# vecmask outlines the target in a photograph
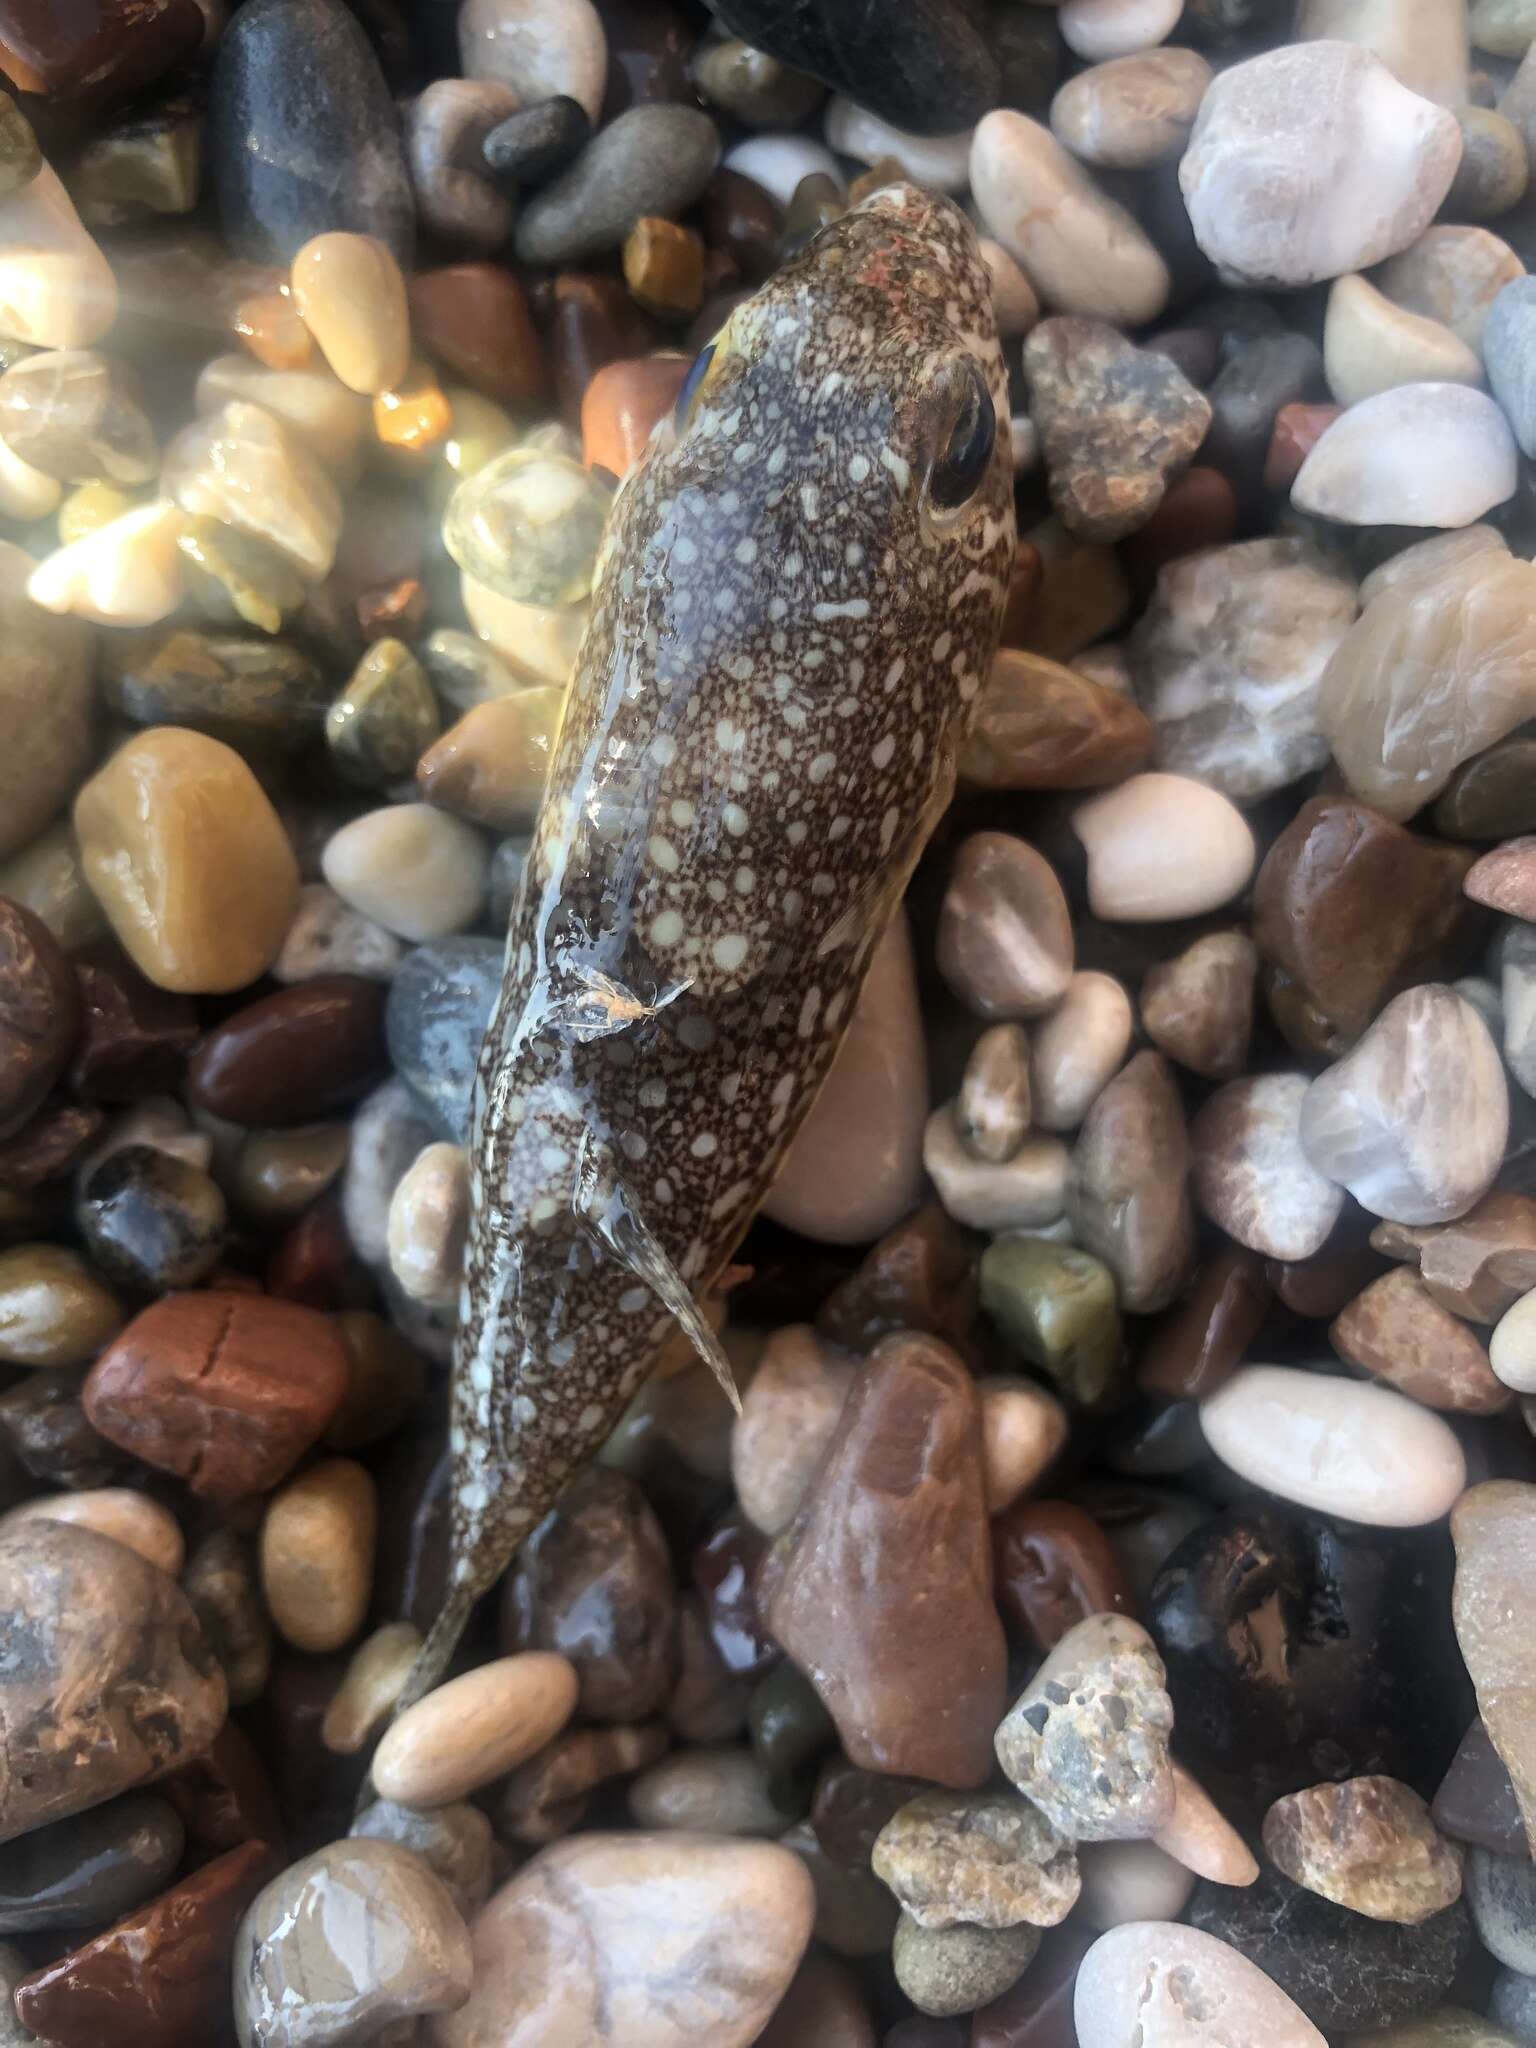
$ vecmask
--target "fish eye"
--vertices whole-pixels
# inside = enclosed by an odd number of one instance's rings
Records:
[[[719,337],[709,342],[697,355],[690,366],[678,393],[674,408],[674,420],[679,429],[685,425],[715,356]]]
[[[929,481],[929,495],[936,506],[948,510],[956,509],[972,497],[987,471],[995,444],[996,420],[992,396],[975,364],[969,366],[968,384],[948,439],[932,465]]]

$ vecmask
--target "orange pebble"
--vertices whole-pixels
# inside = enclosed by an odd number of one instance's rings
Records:
[[[624,359],[607,364],[592,377],[581,402],[582,459],[590,466],[602,466],[621,478],[638,459],[656,422],[670,410],[690,366],[687,357],[667,355]]]
[[[386,446],[416,451],[430,449],[445,439],[452,428],[452,408],[428,366],[418,360],[412,362],[404,380],[396,388],[376,394],[372,402],[374,427],[378,440]]]
[[[248,296],[236,305],[231,324],[236,335],[257,361],[274,370],[290,370],[305,367],[313,357],[313,338],[285,287]]]

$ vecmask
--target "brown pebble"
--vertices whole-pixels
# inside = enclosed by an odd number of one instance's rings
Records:
[[[1291,403],[1281,408],[1276,417],[1263,468],[1263,485],[1267,491],[1288,494],[1304,462],[1323,434],[1341,415],[1343,408],[1333,404]]]
[[[1246,1061],[1252,1028],[1258,955],[1251,939],[1241,931],[1205,934],[1173,959],[1153,964],[1144,978],[1140,994],[1141,1021],[1149,1039],[1172,1060],[1204,1078],[1220,1080],[1240,1074]]]
[[[54,1095],[11,1137],[0,1141],[0,1190],[32,1190],[64,1177],[81,1161],[104,1127],[105,1117],[99,1109],[71,1103]]]
[[[1124,558],[1135,582],[1149,589],[1164,564],[1197,550],[1230,542],[1238,527],[1238,506],[1235,488],[1222,471],[1202,465],[1193,467],[1171,484],[1153,516],[1125,543]]]
[[[1520,1297],[1536,1286],[1536,1198],[1510,1190],[1499,1190],[1485,1196],[1464,1215],[1446,1224],[1423,1227],[1381,1222],[1371,1231],[1370,1246],[1389,1258],[1416,1264],[1428,1292],[1443,1308],[1476,1322],[1496,1322]]]
[[[1465,876],[1464,892],[1473,901],[1506,915],[1529,921],[1536,920],[1536,837],[1527,836],[1508,841],[1479,858]]]
[[[706,188],[701,205],[705,237],[711,251],[720,251],[730,258],[741,278],[754,285],[764,281],[778,265],[777,245],[784,212],[775,199],[756,181],[732,170],[718,170]]]
[[[985,1503],[980,1407],[973,1380],[955,1355],[934,1339],[906,1334],[883,1339],[860,1370],[817,1478],[787,1538],[782,1571],[767,1610],[773,1634],[816,1685],[854,1764],[964,1788],[982,1783],[991,1769],[991,1737],[1005,1706],[1005,1651],[995,1607]]]
[[[515,275],[505,265],[489,262],[466,262],[418,272],[411,280],[409,294],[415,342],[457,378],[498,402],[520,410],[535,408],[548,398],[548,382],[543,350],[524,292]]]
[[[1154,1399],[1172,1401],[1203,1398],[1224,1383],[1242,1362],[1268,1311],[1271,1295],[1262,1258],[1241,1246],[1225,1246],[1202,1265],[1184,1298],[1166,1311],[1149,1333],[1136,1371],[1140,1390]]]
[[[1107,1264],[1117,1281],[1122,1309],[1147,1314],[1168,1306],[1182,1290],[1194,1260],[1194,1220],[1188,1186],[1190,1150],[1181,1102],[1168,1065],[1158,1054],[1141,1051],[1101,1090],[1081,1128],[1069,1167],[1065,1202],[1078,1244]]]
[[[1311,1320],[1330,1320],[1383,1270],[1383,1261],[1368,1245],[1339,1242],[1340,1232],[1335,1232],[1335,1243],[1308,1259],[1296,1261],[1266,1261],[1265,1275],[1278,1303],[1293,1314]]]
[[[1131,1592],[1111,1541],[1099,1524],[1080,1508],[1064,1500],[1021,1501],[994,1520],[992,1530],[996,1598],[1001,1615],[1025,1643],[1045,1654],[1079,1622],[1095,1612],[1132,1612]]]
[[[605,468],[621,479],[641,456],[655,424],[671,410],[690,364],[680,355],[625,359],[608,363],[592,377],[582,398],[580,412],[583,459],[589,466]]]
[[[1042,854],[1024,840],[988,830],[970,835],[955,856],[940,914],[935,954],[940,972],[966,1007],[986,1019],[1028,1019],[1050,1010],[1064,994],[1074,965],[1074,940],[1071,914],[1058,877]]]
[[[119,1105],[141,1101],[152,1096],[178,1093],[187,1056],[199,1033],[196,1012],[189,998],[157,986],[138,971],[114,940],[102,938],[73,953],[72,959],[80,991],[82,1022],[68,1076],[71,1091],[84,1102]]]
[[[23,1978],[15,1990],[16,2011],[26,2028],[62,2048],[99,2048],[108,2040],[117,2048],[203,2048],[222,2035],[228,2016],[230,1959],[236,1927],[249,1902],[273,1872],[274,1856],[265,1842],[252,1841],[228,1851],[77,1949]]]
[[[642,309],[668,322],[688,320],[699,309],[704,295],[704,244],[695,232],[663,218],[642,216],[631,229],[622,249],[622,269],[630,292]]]
[[[427,749],[417,764],[417,788],[425,801],[501,834],[526,829],[537,814],[565,698],[560,689],[537,687],[474,705]]]
[[[355,1100],[374,1086],[384,1066],[383,990],[377,983],[355,976],[338,975],[305,980],[242,1007],[207,1034],[188,1065],[188,1085],[193,1104],[227,1121],[248,1126],[283,1126],[306,1123]]]
[[[155,1303],[135,1317],[98,1358],[85,1382],[85,1413],[104,1438],[148,1463],[177,1474],[199,1498],[225,1502],[272,1489],[321,1434],[342,1400],[349,1378],[345,1345],[331,1320],[309,1309],[257,1295],[188,1291]]]
[[[878,1241],[855,1273],[827,1296],[816,1316],[817,1328],[823,1335],[855,1352],[868,1352],[880,1338],[897,1330],[918,1330],[964,1349],[976,1320],[977,1292],[975,1262],[966,1238],[937,1202],[929,1201]]]
[[[1004,647],[993,660],[960,761],[961,780],[989,790],[1087,789],[1114,782],[1149,765],[1155,734],[1146,716],[1131,700],[1047,657]]]
[[[0,1138],[11,1136],[24,1126],[44,1101],[70,1058],[80,1021],[80,995],[69,963],[49,928],[33,912],[8,897],[0,896]]]
[[[268,1503],[260,1537],[260,1569],[263,1597],[279,1632],[293,1647],[311,1655],[323,1654],[348,1644],[361,1628],[371,1594],[378,1519],[377,1487],[367,1471],[354,1460],[335,1456],[311,1466],[283,1486]]]
[[[581,1729],[559,1735],[534,1757],[513,1771],[498,1795],[499,1829],[515,1841],[538,1845],[561,1838],[578,1826],[585,1814],[591,1793],[607,1781],[634,1773],[661,1759],[670,1745],[665,1723],[651,1721],[638,1724]]]
[[[1485,1346],[1473,1329],[1435,1301],[1416,1272],[1408,1267],[1397,1267],[1376,1279],[1337,1316],[1328,1333],[1335,1350],[1345,1362],[1371,1374],[1428,1407],[1442,1411],[1482,1415],[1498,1413],[1510,1404],[1513,1394],[1494,1376]]]

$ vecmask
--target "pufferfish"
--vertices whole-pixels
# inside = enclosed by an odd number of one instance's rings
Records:
[[[728,1364],[697,1305],[730,1260],[833,1063],[873,953],[954,785],[958,749],[995,651],[1016,539],[1006,381],[987,276],[971,224],[952,202],[899,182],[873,193],[783,266],[695,359],[674,408],[614,500],[595,576],[593,602],[507,942],[504,979],[479,1060],[472,1110],[470,1232],[452,1371],[452,1550],[447,1600],[408,1684],[403,1705],[441,1677],[472,1606],[601,1444],[680,1324],[735,1398]]]

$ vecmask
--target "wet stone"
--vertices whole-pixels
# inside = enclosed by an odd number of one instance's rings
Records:
[[[1171,1816],[1175,1798],[1167,1746],[1174,1712],[1164,1685],[1164,1667],[1147,1632],[1126,1616],[1097,1614],[1082,1621],[1058,1642],[997,1730],[996,1753],[1007,1775],[1066,1836],[1081,1841],[1118,1840],[1146,1835]]]
[[[139,486],[154,477],[159,457],[153,431],[133,388],[130,374],[120,362],[89,350],[55,349],[27,358],[0,374],[0,432],[10,453],[40,472],[65,482],[105,481],[120,486]]]
[[[583,1473],[524,1544],[504,1585],[501,1638],[507,1651],[535,1649],[560,1652],[575,1665],[580,1683],[580,1710],[584,1718],[616,1722],[639,1720],[665,1704],[675,1671],[675,1595],[672,1568],[660,1527],[638,1486],[623,1475],[600,1467]]]
[[[0,1839],[8,1840],[168,1774],[208,1745],[225,1717],[224,1680],[181,1592],[165,1574],[110,1538],[64,1523],[35,1520],[14,1526],[0,1538],[0,1586],[7,1608],[29,1615],[30,1657],[12,1670],[0,1700],[10,1772],[0,1802]]]
[[[0,1396],[0,1429],[18,1463],[32,1478],[71,1489],[90,1489],[113,1481],[126,1461],[118,1449],[92,1427],[86,1417],[81,1396],[84,1374],[56,1367],[45,1374],[34,1374]]]
[[[1029,1018],[1050,1010],[1066,991],[1073,967],[1073,936],[1070,912],[1060,882],[1046,859],[1024,840],[996,832],[980,832],[966,839],[955,858],[941,912],[936,952],[941,973],[968,1008],[984,1018]]]
[[[1452,839],[1499,840],[1536,829],[1536,782],[1536,740],[1516,735],[1489,748],[1458,767],[1430,814],[1436,831]]]
[[[496,940],[454,936],[412,950],[392,984],[384,1018],[391,1064],[431,1113],[440,1133],[458,1142],[467,1136],[471,1093],[480,1044],[501,984],[503,945]]]
[[[137,725],[183,725],[239,747],[267,741],[289,750],[310,744],[328,701],[328,689],[314,661],[292,642],[177,626],[168,631],[114,639],[104,648],[103,693],[108,704]]]
[[[895,1895],[907,1915],[926,1928],[941,1928],[967,1923],[986,1927],[1053,1926],[1066,1917],[1079,1896],[1077,1861],[1071,1843],[1062,1839],[1034,1807],[1012,1795],[997,1793],[966,1797],[932,1791],[908,1802],[886,1823],[873,1847],[870,1866]]]
[[[1453,1616],[1457,1642],[1473,1682],[1484,1729],[1512,1779],[1529,1840],[1536,1844],[1536,1746],[1529,1709],[1532,1584],[1530,1561],[1536,1526],[1536,1489],[1518,1482],[1493,1480],[1470,1488],[1452,1514],[1451,1531],[1456,1553]]]
[[[1101,1259],[1115,1276],[1123,1309],[1143,1314],[1165,1307],[1177,1297],[1193,1262],[1193,1218],[1187,1186],[1189,1147],[1181,1104],[1170,1071],[1159,1055],[1142,1051],[1102,1089],[1083,1123],[1069,1168],[1066,1203],[1078,1244]]]
[[[1432,1408],[1449,1412],[1493,1415],[1509,1405],[1510,1389],[1494,1374],[1484,1342],[1475,1331],[1439,1304],[1410,1267],[1398,1267],[1380,1277],[1349,1303],[1332,1324],[1328,1335],[1340,1357]]]
[[[1018,1502],[993,1520],[993,1546],[996,1595],[1000,1613],[1013,1633],[1047,1654],[1073,1629],[1091,1615],[1130,1612],[1134,1603],[1127,1579],[1106,1531],[1081,1508],[1065,1500],[1035,1499]]]
[[[366,652],[342,693],[332,702],[325,721],[326,740],[339,772],[349,781],[364,786],[386,786],[410,778],[420,757],[438,736],[440,721],[436,702],[422,666],[402,641],[387,637],[374,643]]]
[[[592,1794],[605,1784],[657,1764],[668,1748],[669,1732],[664,1723],[651,1722],[567,1731],[513,1773],[498,1797],[499,1828],[516,1841],[541,1846],[572,1832],[584,1819]],[[774,1834],[781,1829],[783,1816],[775,1811]]]
[[[1065,1394],[1087,1407],[1101,1402],[1118,1385],[1125,1348],[1113,1273],[1102,1260],[1071,1246],[1020,1235],[999,1237],[984,1253],[979,1266],[980,1304],[1003,1334],[1031,1364],[1045,1368]]]
[[[1003,1704],[1004,1645],[991,1594],[991,1563],[985,1519],[980,1412],[972,1382],[954,1354],[932,1340],[907,1334],[877,1344],[854,1383],[820,1472],[793,1526],[766,1619],[776,1638],[810,1676],[836,1719],[848,1757],[855,1763],[968,1788],[987,1776],[990,1738]],[[915,1463],[905,1446],[923,1447]]]
[[[976,2012],[971,2024],[970,2048],[1075,2048],[1077,2038],[1072,2018],[1075,1982],[1082,1959],[1092,1945],[1092,1934],[1074,1925],[1047,1932],[1036,1957],[1014,1987]],[[963,2048],[966,2036],[904,2036],[899,2028],[886,2037],[885,2048]]]
[[[1037,324],[1024,342],[1024,364],[1033,419],[1040,434],[1053,505],[1065,528],[1093,542],[1115,542],[1142,527],[1161,501],[1170,477],[1186,466],[1198,448],[1211,418],[1209,404],[1165,355],[1137,349],[1104,321],[1053,317]]]
[[[1203,1104],[1190,1127],[1194,1190],[1201,1208],[1227,1235],[1248,1248],[1273,1258],[1293,1260],[1312,1256],[1326,1244],[1342,1209],[1343,1192],[1310,1165],[1300,1139],[1300,1112],[1309,1084],[1305,1074],[1268,1074],[1228,1082]]]
[[[0,1853],[0,1930],[7,1934],[96,1925],[136,1907],[163,1887],[181,1860],[186,1833],[173,1805],[150,1793],[132,1793],[28,1834]]]
[[[747,1722],[753,1753],[766,1778],[769,1797],[786,1817],[806,1812],[821,1762],[837,1742],[837,1726],[809,1677],[786,1656],[774,1663],[757,1682],[748,1701]]]
[[[1470,1726],[1436,1791],[1431,1810],[1436,1826],[1457,1840],[1488,1848],[1501,1855],[1524,1856],[1530,1852],[1516,1794],[1508,1771],[1492,1745],[1480,1716]]]
[[[1208,933],[1171,960],[1153,964],[1142,982],[1139,1005],[1142,1025],[1155,1047],[1176,1063],[1207,1079],[1224,1080],[1240,1072],[1246,1060],[1252,1027],[1258,954],[1246,932]]]
[[[714,123],[699,108],[655,103],[633,107],[600,130],[568,167],[524,204],[515,233],[516,250],[524,263],[565,265],[618,248],[638,219],[651,214],[674,219],[700,196],[719,163],[720,141]]]
[[[223,1194],[211,1176],[153,1146],[131,1145],[112,1153],[82,1184],[79,1211],[82,1232],[94,1262],[109,1279],[136,1293],[162,1293],[193,1286],[216,1266],[225,1245],[227,1216]]]
[[[0,1138],[19,1131],[42,1105],[71,1056],[80,1023],[80,998],[72,968],[51,931],[32,911],[8,897],[0,896]]]
[[[1309,1891],[1375,1920],[1415,1926],[1452,1904],[1461,1896],[1463,1852],[1438,1833],[1425,1802],[1409,1787],[1390,1777],[1371,1776],[1315,1786],[1278,1800],[1264,1819],[1264,1850],[1282,1874]]]
[[[1049,789],[1098,787],[1147,766],[1153,736],[1144,715],[1126,698],[1067,666],[1015,648],[1002,648],[993,661],[971,731],[961,752],[961,779],[985,789]]]
[[[1138,1361],[1137,1376],[1141,1391],[1161,1400],[1197,1399],[1219,1387],[1239,1365],[1269,1310],[1271,1294],[1262,1263],[1255,1254],[1237,1247],[1225,1247],[1201,1266],[1184,1297],[1165,1313],[1150,1333]]]
[[[1254,1885],[1244,1890],[1200,1884],[1190,1907],[1191,1925],[1230,1944],[1260,1968],[1327,2037],[1388,2026],[1424,2014],[1441,2001],[1472,1944],[1466,1906],[1453,1903],[1412,1927],[1369,1918],[1295,1886],[1277,1873],[1265,1870]]]
[[[362,1837],[336,1842],[293,1865],[265,1887],[248,1910],[237,1935],[234,1960],[235,2020],[242,2048],[317,2048],[330,2041],[364,2037],[399,2019],[454,2010],[469,1996],[474,1968],[468,1930],[446,1887],[415,1854],[391,1842]]]
[[[349,1831],[352,1836],[395,1843],[419,1858],[447,1889],[460,1913],[467,1918],[482,1905],[491,1887],[495,1848],[490,1823],[479,1809],[467,1803],[455,1803],[424,1812],[384,1799],[376,1799],[358,1814]]]

